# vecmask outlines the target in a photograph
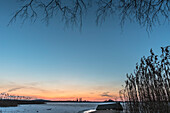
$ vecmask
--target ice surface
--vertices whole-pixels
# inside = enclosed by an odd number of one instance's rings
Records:
[[[84,111],[93,110],[101,103],[47,103],[47,104],[31,105],[21,105],[17,107],[5,107],[7,108],[0,107],[0,113],[89,113]]]

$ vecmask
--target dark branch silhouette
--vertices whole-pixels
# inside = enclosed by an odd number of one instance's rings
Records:
[[[125,21],[128,18],[133,21],[135,21],[141,25],[142,26],[146,26],[147,30],[152,30],[152,27],[158,23],[159,24],[161,24],[161,20],[163,19],[168,21],[169,22],[170,1],[170,0],[121,0],[120,5],[121,14],[120,12],[121,17],[121,21],[123,25]]]
[[[162,23],[162,19],[167,20],[167,22],[169,22],[170,0],[92,0],[94,1],[86,0],[35,0],[20,0],[18,1],[23,2],[23,6],[19,8],[11,19],[9,23],[9,24],[16,20],[17,17],[22,17],[24,23],[24,21],[29,17],[32,21],[36,21],[38,14],[41,14],[41,12],[44,12],[43,19],[41,19],[47,23],[48,24],[49,23],[49,19],[58,14],[64,22],[67,25],[71,24],[72,25],[78,25],[81,29],[83,21],[83,16],[88,12],[93,9],[96,8],[96,23],[100,24],[104,22],[106,17],[111,16],[117,15],[120,16],[121,24],[122,25],[124,25],[125,21],[129,19],[130,21],[135,22],[142,26],[145,26],[147,30],[151,30],[154,25]],[[94,7],[94,8],[90,8],[89,6]]]
[[[46,22],[47,24],[49,23],[49,19],[56,15],[58,13],[62,15],[62,19],[65,23],[67,26],[68,24],[77,25],[79,22],[80,28],[82,25],[82,16],[86,9],[86,5],[84,1],[82,0],[76,0],[71,2],[73,2],[72,5],[69,5],[70,1],[69,3],[64,3],[60,0],[50,0],[46,1],[36,0],[21,0],[19,1],[24,2],[24,4],[15,14],[11,19],[9,23],[9,24],[16,20],[16,19],[19,15],[23,20],[23,22],[28,18],[29,18],[34,21],[36,21],[38,13],[40,13],[38,9],[40,9],[41,13],[42,11],[44,12],[44,16],[42,20]]]

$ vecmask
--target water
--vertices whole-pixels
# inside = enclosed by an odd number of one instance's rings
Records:
[[[98,105],[103,103],[46,103],[48,104],[31,105],[20,105],[17,107],[9,107],[3,108],[5,107],[0,107],[0,113],[89,113],[90,111],[94,111],[97,106]]]

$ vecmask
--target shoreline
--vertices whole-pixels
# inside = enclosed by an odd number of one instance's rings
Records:
[[[46,103],[42,101],[30,100],[0,100],[0,107],[17,107],[19,105],[32,104],[46,104]]]
[[[90,110],[83,112],[84,113],[123,113],[123,111],[110,110]]]

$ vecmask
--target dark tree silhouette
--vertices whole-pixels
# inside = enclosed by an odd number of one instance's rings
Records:
[[[14,21],[15,21],[18,16],[23,18],[23,22],[28,18],[29,18],[33,21],[37,20],[37,16],[43,12],[44,12],[43,19],[41,19],[47,23],[48,23],[50,18],[57,15],[63,18],[61,18],[64,22],[67,25],[71,24],[72,25],[79,25],[80,29],[82,26],[82,20],[86,13],[95,8],[96,10],[96,24],[103,23],[106,17],[112,15],[116,15],[120,16],[121,21],[121,25],[124,25],[125,21],[128,19],[133,22],[137,22],[140,26],[145,26],[147,30],[151,30],[154,25],[158,23],[159,24],[161,24],[163,19],[168,22],[169,22],[170,0],[19,0],[23,5],[20,9],[16,11],[9,23],[9,24]]]

